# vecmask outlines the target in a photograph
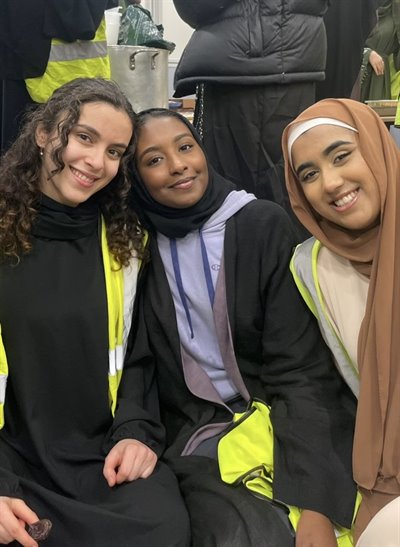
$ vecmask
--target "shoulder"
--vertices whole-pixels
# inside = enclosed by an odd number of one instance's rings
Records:
[[[193,28],[197,28],[202,26],[219,20],[224,10],[230,6],[235,4],[237,0],[220,0],[217,2],[214,0],[173,0],[175,8],[181,19],[191,26]]]
[[[295,242],[292,222],[284,209],[275,203],[267,200],[257,199],[250,202],[246,205],[232,217],[232,224],[235,224],[236,228],[245,232],[251,232],[255,238],[258,234],[266,240],[280,235],[284,240],[285,238]]]
[[[284,224],[286,222],[290,223],[289,217],[281,206],[271,201],[262,199],[255,199],[247,204],[235,215],[238,219],[245,218],[248,220],[252,220],[256,222],[271,222],[278,221]]]
[[[303,280],[308,279],[312,271],[313,263],[316,263],[321,246],[321,244],[315,237],[311,237],[299,245],[295,248],[291,262],[291,269],[294,276]]]

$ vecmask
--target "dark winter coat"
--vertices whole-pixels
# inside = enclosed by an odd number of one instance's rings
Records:
[[[298,82],[323,80],[326,57],[326,37],[323,17],[328,5],[328,0],[240,0],[174,0],[175,8],[183,20],[196,29],[185,49],[176,71],[175,78],[176,97],[194,93],[196,82],[205,82],[210,81],[229,84],[282,84]]]
[[[43,75],[47,65],[52,37],[67,41],[82,40],[89,40],[93,38],[104,14],[104,10],[117,5],[117,0],[0,0],[0,79],[19,80]]]

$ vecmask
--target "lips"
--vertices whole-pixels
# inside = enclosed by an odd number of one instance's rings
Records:
[[[182,189],[186,189],[191,187],[195,178],[194,176],[192,177],[187,177],[183,179],[181,179],[171,185],[170,188]]]

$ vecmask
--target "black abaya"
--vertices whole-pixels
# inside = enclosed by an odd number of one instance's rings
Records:
[[[113,438],[134,438],[139,417],[135,412],[135,405],[142,404],[142,399],[135,402],[132,388],[132,401],[124,400],[124,414],[130,404],[131,414],[118,430],[110,410],[108,395],[108,348],[107,303],[101,252],[98,236],[98,212],[96,207],[86,206],[75,209],[60,205],[45,198],[36,227],[32,252],[15,265],[2,264],[0,270],[0,323],[9,366],[9,375],[5,403],[5,426],[0,432],[0,495],[22,498],[41,518],[49,518],[54,525],[46,543],[47,547],[78,546],[114,547],[119,546],[151,547],[188,545],[188,521],[174,476],[165,465],[159,464],[151,477],[110,488],[102,474],[106,451],[113,443]],[[130,370],[125,370],[122,381],[131,381]],[[157,410],[154,406],[154,424],[157,419]]]

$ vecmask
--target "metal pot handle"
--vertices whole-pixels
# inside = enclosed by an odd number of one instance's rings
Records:
[[[136,51],[129,56],[129,67],[131,71],[135,70],[135,63],[136,59],[135,58],[137,54],[142,53],[147,53],[153,51],[155,51],[151,57],[151,69],[154,70],[156,65],[155,64],[155,59],[159,54],[159,52],[155,50],[152,50],[148,48],[144,49],[140,49]]]

